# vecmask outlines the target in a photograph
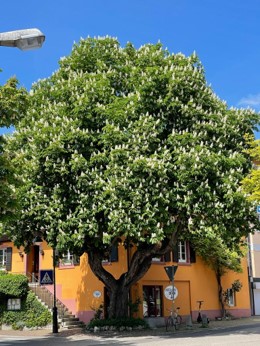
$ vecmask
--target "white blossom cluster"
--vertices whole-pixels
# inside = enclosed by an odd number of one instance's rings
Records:
[[[250,163],[244,151],[244,134],[251,131],[254,121],[254,114],[251,110],[244,111],[229,109],[213,92],[206,82],[201,64],[194,53],[189,58],[181,54],[171,54],[160,45],[146,45],[137,50],[130,44],[122,49],[116,39],[103,38],[82,40],[73,49],[72,54],[60,60],[60,68],[49,78],[35,84],[31,93],[31,106],[25,120],[21,122],[10,144],[16,151],[16,162],[24,168],[23,178],[27,185],[22,189],[24,206],[19,223],[20,231],[28,226],[28,220],[33,217],[32,228],[40,228],[45,230],[50,241],[57,240],[61,248],[69,243],[73,247],[81,247],[85,239],[109,243],[117,236],[128,236],[136,242],[155,243],[175,231],[181,222],[183,232],[207,232],[211,229],[224,234],[228,223],[230,229],[235,235],[240,232],[239,223],[247,229],[249,222],[249,206],[239,188],[239,184]]]

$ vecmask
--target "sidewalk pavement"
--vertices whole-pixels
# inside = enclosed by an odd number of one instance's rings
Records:
[[[113,331],[94,333],[86,332],[79,330],[60,330],[58,334],[53,334],[51,329],[43,328],[42,329],[32,330],[27,329],[22,331],[10,330],[0,330],[0,338],[1,340],[1,335],[6,336],[18,337],[21,336],[22,338],[27,337],[35,337],[39,338],[54,337],[76,337],[82,339],[87,339],[95,337],[93,336],[100,337],[122,337],[126,336],[127,337],[135,335],[136,336],[148,336],[163,335],[167,334],[165,328],[158,328],[146,330],[138,330],[121,332],[117,331]],[[187,328],[184,323],[180,328],[180,329],[174,332],[177,336],[179,333],[183,335],[186,332],[194,332],[206,330],[205,331],[209,332],[210,330],[223,329],[234,327],[249,325],[255,325],[260,324],[260,316],[253,316],[248,318],[242,318],[227,320],[216,321],[214,320],[210,321],[207,327],[203,328],[200,323],[193,323],[192,327]]]

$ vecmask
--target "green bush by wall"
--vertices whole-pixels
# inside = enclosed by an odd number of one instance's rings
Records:
[[[30,328],[41,327],[48,325],[51,321],[51,314],[37,299],[33,292],[29,291],[25,300],[22,299],[21,310],[17,311],[6,311],[6,304],[1,303],[0,308],[0,324],[4,324],[12,326],[13,329],[21,329],[24,327]]]
[[[25,327],[30,328],[41,327],[45,326],[51,322],[51,314],[48,309],[43,306],[37,299],[34,293],[29,290],[27,277],[24,275],[19,275],[4,273],[0,273],[0,325],[5,324],[10,326],[14,329],[22,329]],[[9,311],[7,309],[7,302],[9,298],[21,298],[21,310]]]
[[[25,275],[19,274],[10,274],[6,272],[2,271],[0,271],[0,295],[4,295],[12,297],[17,297],[21,298],[25,296],[26,296],[28,289],[28,279]]]

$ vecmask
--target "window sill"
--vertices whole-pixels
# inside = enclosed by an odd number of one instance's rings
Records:
[[[111,266],[112,264],[112,262],[106,262],[102,261],[102,265],[105,266]]]
[[[71,264],[69,265],[59,265],[58,269],[59,268],[60,269],[74,269],[75,267],[75,265]]]
[[[188,262],[174,262],[174,265],[181,266],[191,266],[192,263]],[[165,265],[170,262],[160,262],[154,261],[156,262],[152,262],[152,265]]]

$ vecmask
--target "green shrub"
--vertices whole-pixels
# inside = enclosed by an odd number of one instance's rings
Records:
[[[0,272],[0,296],[7,295],[5,296],[12,297],[17,297],[21,298],[25,296],[26,296],[28,289],[28,279],[25,275],[19,274],[11,274],[4,272]]]
[[[133,315],[139,311],[139,306],[141,303],[141,299],[138,297],[134,302],[130,301],[129,302],[128,304],[130,312],[130,316],[133,317]]]
[[[26,313],[27,312],[20,310],[22,311],[4,311],[1,317],[1,323],[4,324],[11,326],[12,326],[13,329],[18,330],[16,329],[21,329],[19,323],[25,319]]]
[[[94,318],[93,318],[94,320],[99,319],[101,319],[103,314],[103,309],[104,307],[102,303],[98,308],[92,308],[92,309],[94,312]]]
[[[46,326],[47,324],[51,322],[51,315],[50,311],[39,302],[33,292],[29,292],[26,299],[25,303],[25,307],[26,313],[27,311],[25,322],[25,326],[29,328]]]
[[[51,314],[37,299],[33,292],[29,291],[26,299],[22,299],[21,310],[17,311],[6,311],[6,305],[0,304],[0,324],[4,324],[12,326],[13,329],[21,329],[24,327],[30,328],[37,327],[41,327],[45,326],[51,322]]]

